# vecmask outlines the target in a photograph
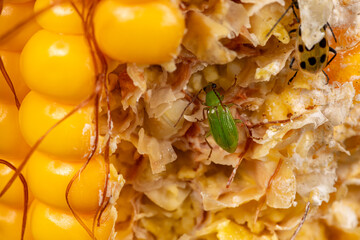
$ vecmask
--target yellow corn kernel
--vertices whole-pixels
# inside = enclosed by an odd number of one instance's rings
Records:
[[[16,179],[9,189],[6,192],[0,199],[0,203],[2,203],[15,208],[23,208],[24,204],[24,186],[19,178],[16,178]],[[13,175],[14,174],[14,170],[3,164],[0,164],[0,189],[3,189],[6,184]],[[21,161],[9,161],[10,163],[16,167],[20,164]],[[27,168],[25,167],[23,171],[22,172],[25,178]],[[32,199],[32,196],[30,191],[29,194],[29,203]]]
[[[33,13],[33,8],[34,2],[30,2],[28,3],[18,4],[4,3],[2,13],[0,16],[0,36],[2,36],[8,31],[13,28],[19,23],[30,17]],[[20,51],[24,46],[27,41],[34,33],[40,29],[38,25],[35,20],[30,20],[24,26],[20,28],[12,34],[2,41],[0,41],[0,50]]]
[[[33,201],[31,208],[30,225],[32,237],[37,240],[85,240],[91,240],[91,238],[88,234],[75,218],[71,212],[53,208],[36,200]],[[100,226],[95,228],[95,236],[100,240],[110,239],[110,235],[116,219],[116,214],[113,212],[104,214],[108,218]],[[81,215],[81,217],[91,230],[93,215]]]
[[[360,45],[356,45],[356,47],[348,49],[350,50],[340,52],[340,56],[336,57],[332,63],[328,66],[327,73],[329,74],[330,82],[337,81],[341,83],[352,82],[357,93],[360,93],[360,83],[358,63],[360,60]]]
[[[70,158],[82,158],[86,156],[90,148],[90,138],[92,134],[92,116],[93,114],[91,106],[80,109],[50,132],[39,146],[38,150],[43,152],[61,157]],[[24,138],[30,146],[34,145],[37,140],[48,131],[48,129],[66,116],[71,111],[76,107],[72,105],[67,105],[55,102],[33,91],[31,91],[25,98],[21,106],[19,113],[19,118],[20,128]]]
[[[45,95],[59,102],[72,103],[79,103],[91,94],[94,90],[94,71],[91,54],[84,36],[64,35],[50,32],[45,30],[41,30],[34,35],[27,43],[22,52],[20,60],[20,68],[25,81],[29,88]]]
[[[310,240],[308,239],[315,240],[327,240],[326,234],[326,230],[324,225],[318,222],[305,222],[296,238],[296,240]],[[337,238],[335,239],[339,239],[341,238]],[[351,238],[347,239],[350,240],[350,239]]]
[[[22,3],[33,2],[33,0],[4,0],[5,3],[14,3],[18,4]]]
[[[83,33],[83,28],[80,16],[78,14],[74,8],[73,8],[69,2],[64,2],[66,3],[59,4],[46,11],[40,15],[36,19],[40,26],[47,30],[52,31],[59,33],[74,34],[79,34]],[[51,4],[53,4],[58,1],[50,0],[36,0],[34,7],[34,12],[38,12],[38,11],[47,7]],[[77,6],[80,10],[79,6]]]
[[[18,111],[15,105],[3,103],[0,102],[0,158],[11,159],[20,159],[24,157],[29,150],[29,147],[23,138],[20,130],[18,116]]]
[[[23,217],[23,209],[21,208],[13,208],[9,206],[1,204],[0,205],[0,239],[5,240],[20,240],[21,238],[22,223]],[[27,225],[25,229],[25,235],[24,240],[28,240],[32,239],[30,235],[29,219],[28,217],[27,224]]]
[[[29,89],[25,83],[20,73],[19,61],[20,57],[20,53],[14,52],[4,51],[0,51],[0,56],[4,64],[4,66],[13,84],[16,91],[17,96],[20,102],[22,101],[25,96],[29,91]],[[14,96],[4,78],[2,74],[0,74],[0,97],[1,101],[13,104],[15,103]]]
[[[286,119],[287,119],[288,109],[286,104],[284,103],[283,102],[280,96],[274,93],[270,93],[267,97],[264,104],[265,107],[265,111],[264,111],[268,120],[271,121]]]
[[[30,188],[36,198],[49,205],[63,209],[68,209],[65,197],[66,188],[72,178],[83,165],[84,161],[80,161],[66,162],[36,151],[29,161],[27,175],[27,180]],[[98,208],[101,195],[101,191],[104,187],[106,172],[104,158],[98,155],[93,157],[89,164],[81,174],[74,182],[70,190],[69,197],[70,203],[74,210],[86,212],[93,212]]]
[[[250,240],[257,239],[255,234],[252,233],[243,226],[237,224],[230,221],[226,221],[224,222],[219,224],[217,227],[218,230],[217,237],[220,240]],[[266,240],[266,239],[270,240],[272,238],[269,236],[264,235],[262,239]]]
[[[185,30],[185,23],[184,18],[179,10],[171,1],[157,0],[124,0],[120,1],[114,0],[101,1],[97,7],[94,19],[95,35],[101,50],[110,57],[119,61],[149,64],[157,64],[169,61],[175,57]]]

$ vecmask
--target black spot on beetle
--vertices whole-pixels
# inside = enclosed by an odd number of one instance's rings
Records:
[[[316,64],[316,58],[314,57],[310,57],[308,60],[309,64],[312,66]]]
[[[298,48],[299,52],[303,52],[304,50],[304,48],[302,44],[299,44]]]
[[[303,60],[300,64],[300,66],[302,69],[306,69],[306,64]]]
[[[319,42],[319,46],[322,48],[325,48],[326,46],[326,39],[324,38]]]
[[[301,27],[299,27],[299,35],[301,38]]]
[[[323,63],[325,62],[326,58],[326,54],[323,54],[320,59],[320,62]]]

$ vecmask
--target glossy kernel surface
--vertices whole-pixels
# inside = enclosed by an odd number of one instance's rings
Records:
[[[0,50],[16,51],[20,51],[28,40],[34,33],[40,29],[39,25],[36,23],[35,19],[26,22],[26,24],[20,28],[16,29],[12,34],[8,34],[6,38],[2,39],[7,32],[8,31],[21,22],[32,16],[33,10],[34,2],[30,2],[21,4],[4,3],[2,13],[0,16]]]
[[[42,14],[37,17],[37,21],[44,29],[55,32],[59,33],[72,34],[82,34],[83,30],[81,19],[77,12],[69,2],[64,2],[66,3],[59,4],[53,7],[46,11]],[[41,10],[56,2],[57,1],[51,0],[36,0],[34,7],[34,12]]]
[[[74,176],[84,163],[84,161],[73,161],[69,162],[37,152],[36,151],[29,161],[28,166],[27,179],[31,190],[37,199],[52,206],[64,209],[68,209],[65,197],[66,189],[73,176]],[[104,188],[105,176],[106,172],[103,158],[99,156],[92,158],[89,164],[81,174],[81,176],[75,180],[70,190],[69,199],[71,205],[76,211],[93,212],[97,209],[99,201],[99,192]]]
[[[39,240],[65,240],[90,240],[92,239],[74,217],[70,211],[66,211],[51,207],[38,201],[34,201],[32,205],[30,220],[31,232],[34,239]],[[116,216],[110,215],[108,219],[98,228],[96,228],[95,232],[97,239],[109,239],[113,225],[114,225]],[[82,218],[90,229],[92,225],[92,219],[91,215],[81,215]]]
[[[34,35],[27,43],[22,52],[20,60],[20,69],[25,81],[29,88],[45,95],[59,102],[71,103],[75,104],[80,102],[90,95],[94,90],[94,72],[92,59],[90,51],[84,36],[70,35],[64,35],[51,32],[45,30],[41,30]]]
[[[107,0],[99,3],[96,10],[94,19],[95,33],[98,43],[102,51],[112,58],[119,61],[149,64],[157,64],[169,61],[176,56],[178,48],[181,42],[185,29],[185,24],[184,17],[176,6],[169,1],[155,0],[151,1],[147,0],[138,1],[131,1]]]
[[[38,150],[49,154],[65,158],[85,158],[90,148],[90,139],[92,135],[92,107],[84,107],[73,114],[61,123],[49,133],[39,146]],[[38,139],[46,133],[52,126],[56,124],[77,106],[63,104],[56,102],[33,91],[31,91],[24,100],[19,111],[19,116],[20,128],[24,138],[30,146],[34,145]]]

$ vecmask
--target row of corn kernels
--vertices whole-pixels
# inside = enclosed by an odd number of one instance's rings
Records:
[[[14,97],[2,74],[0,74],[0,158],[9,162],[16,167],[20,164],[23,159],[30,148],[21,135],[19,123],[18,110],[15,104]],[[24,206],[24,190],[21,182],[18,177],[14,183],[4,195],[0,199],[0,239],[20,239],[21,235]],[[16,90],[20,103],[29,91],[29,90],[24,82],[19,70],[20,54],[22,49],[26,42],[33,33],[39,29],[35,21],[31,21],[22,31],[13,38],[0,42],[0,55],[4,66]],[[30,16],[33,10],[33,2],[14,2],[4,3],[3,9],[0,18],[0,35],[2,35],[13,26],[23,19]],[[0,165],[0,188],[3,189],[6,183],[11,177],[14,171],[5,165]],[[25,239],[31,239],[29,228],[26,228]],[[29,205],[34,198],[30,192],[29,201]],[[21,173],[26,176],[26,168]]]
[[[2,45],[2,50],[13,50],[18,52],[1,52],[2,57],[18,95],[21,100],[25,97],[18,113],[8,86],[2,81],[3,101],[1,115],[1,155],[16,165],[20,163],[30,148],[27,144],[32,146],[55,124],[64,117],[93,91],[94,81],[94,70],[89,50],[82,32],[82,27],[80,18],[68,3],[56,6],[39,17],[37,21],[43,29],[37,32],[39,28],[36,23],[26,24],[25,28],[29,29],[26,36],[16,34],[16,39],[12,38]],[[50,132],[31,157],[24,172],[32,195],[30,209],[28,216],[25,239],[91,239],[88,234],[75,218],[66,203],[65,192],[70,181],[84,163],[90,147],[90,138],[93,133],[92,121],[93,111],[90,106],[79,110]],[[78,179],[74,181],[67,200],[91,230],[93,217],[99,205],[100,193],[104,186],[106,173],[104,158],[96,155]],[[0,200],[0,239],[20,239],[23,205],[23,187],[18,179]],[[11,26],[51,3],[46,0],[39,0],[35,2],[21,3],[5,3],[1,21],[1,26],[9,22]],[[115,220],[114,216],[95,230],[98,239],[108,239]],[[3,186],[14,172],[2,165],[1,172],[1,182]],[[31,90],[27,95],[27,84]],[[22,83],[24,78],[26,85]]]
[[[35,21],[29,21],[16,33],[1,42],[1,36],[19,22],[56,1],[50,0],[39,0],[35,2],[24,0],[11,0],[17,3],[5,3],[3,13],[0,18],[0,28],[0,49],[17,51],[17,58],[11,66],[16,67],[10,77],[21,100],[28,91],[23,81],[16,82],[23,77],[26,84],[31,90],[22,102],[19,114],[13,103],[12,109],[14,116],[6,121],[0,120],[5,129],[16,128],[17,133],[13,148],[5,144],[4,151],[12,149],[17,153],[24,152],[19,157],[20,161],[32,146],[55,124],[63,118],[83,100],[92,94],[95,82],[94,65],[86,39],[83,35],[82,20],[70,4],[57,5],[38,16]],[[90,239],[90,237],[69,210],[65,196],[66,188],[74,175],[84,163],[88,152],[91,147],[90,140],[94,133],[92,124],[94,119],[92,106],[87,106],[76,112],[51,131],[39,146],[28,162],[25,175],[32,194],[30,210],[28,215],[26,239]],[[167,0],[153,0],[119,1],[109,0],[100,3],[95,15],[95,32],[100,47],[103,52],[114,59],[127,62],[148,63],[163,63],[171,60],[177,54],[185,28],[184,19],[176,5]],[[90,229],[94,215],[99,205],[105,182],[106,166],[103,158],[98,154],[74,182],[70,190],[68,199],[72,207],[79,215]],[[21,220],[22,208],[18,207],[16,224],[6,222],[10,217],[0,216],[0,239],[20,239]],[[116,217],[113,212],[109,211],[104,214],[106,219],[95,232],[97,239],[109,239]],[[22,193],[22,187],[18,181],[11,187],[18,196]],[[16,200],[10,199],[4,207],[4,214]],[[75,1],[76,6],[83,13],[81,4],[88,1]],[[11,174],[7,173],[2,182],[6,183]],[[134,14],[116,14],[123,10]],[[7,90],[8,99],[12,99],[12,94]],[[19,206],[23,199],[16,197]],[[8,89],[2,80],[3,89]],[[136,4],[142,5],[140,9]],[[24,146],[19,146],[22,141]],[[9,6],[13,9],[8,11]]]

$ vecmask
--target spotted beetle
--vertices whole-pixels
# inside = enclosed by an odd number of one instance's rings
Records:
[[[298,29],[293,29],[288,33],[292,33],[296,32],[296,52],[295,57],[291,58],[290,69],[295,71],[294,75],[289,79],[288,84],[290,84],[297,74],[299,70],[312,74],[318,74],[321,70],[327,79],[326,83],[327,85],[329,81],[329,77],[323,69],[330,64],[332,60],[336,57],[337,53],[335,49],[334,49],[328,45],[328,40],[326,34],[326,27],[330,27],[329,28],[336,43],[337,42],[336,38],[333,32],[329,23],[326,23],[320,31],[325,33],[324,37],[310,49],[306,47],[302,39],[301,32],[301,25],[299,25]],[[266,35],[268,37],[288,11],[292,8],[294,15],[298,23],[300,21],[296,13],[295,9],[299,10],[298,0],[292,0],[291,4],[285,11]],[[300,68],[292,68],[296,59]],[[335,55],[328,61],[329,52],[331,52]]]
[[[293,57],[290,64],[290,69],[294,70],[295,74],[289,79],[288,84],[295,78],[299,70],[300,69],[292,68],[296,58],[301,70],[308,73],[315,74],[321,71],[323,72],[327,79],[326,83],[327,85],[329,81],[329,77],[323,69],[330,64],[332,60],[336,57],[337,53],[333,48],[328,45],[328,41],[326,35],[317,43],[310,49],[306,47],[301,37],[301,24],[296,31],[297,35],[296,42],[296,57]],[[326,31],[326,26],[329,26],[334,38],[336,43],[336,38],[328,23],[321,29],[322,33]],[[330,51],[334,54],[331,59],[327,62],[329,53]]]

